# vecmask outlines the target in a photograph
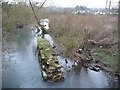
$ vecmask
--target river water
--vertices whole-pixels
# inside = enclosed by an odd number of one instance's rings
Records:
[[[90,70],[86,71],[83,67],[82,70],[79,72],[77,72],[72,69],[70,70],[72,71],[65,72],[65,80],[61,82],[52,83],[43,81],[41,75],[41,70],[40,66],[38,62],[38,58],[36,54],[35,55],[36,45],[36,39],[34,34],[30,27],[29,27],[22,29],[16,37],[16,40],[14,41],[7,41],[6,44],[9,48],[14,48],[14,50],[12,52],[11,49],[6,49],[8,50],[3,51],[3,88],[107,88],[114,87],[113,83],[115,82],[110,83],[111,80],[108,77],[108,75],[101,71],[99,72],[95,72]],[[60,56],[58,56],[59,61],[61,65],[65,66],[64,58]],[[50,42],[51,43],[53,42],[51,38],[48,38],[51,36],[46,36],[46,37]],[[68,65],[72,65],[70,64],[73,63],[71,59]],[[11,36],[12,38],[12,35]]]

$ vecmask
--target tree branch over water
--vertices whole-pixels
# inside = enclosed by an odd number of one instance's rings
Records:
[[[38,25],[38,26],[43,27],[43,26],[39,24],[39,20],[38,19],[33,6],[30,0],[29,1],[30,5],[32,9],[34,17]],[[45,0],[39,8],[39,10],[42,8],[47,0]]]

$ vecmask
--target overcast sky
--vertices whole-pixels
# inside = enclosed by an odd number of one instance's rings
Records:
[[[65,7],[73,7],[71,6],[75,7],[77,5],[84,5],[90,8],[105,8],[106,2],[106,0],[51,0],[52,1],[53,1],[55,5]],[[118,0],[111,0],[112,2],[112,6],[113,6],[118,3],[115,3],[119,1],[120,0]],[[49,1],[50,1],[50,0],[49,0]]]
[[[50,6],[64,7],[75,7],[77,4],[78,6],[82,5],[86,6],[90,8],[105,8],[106,2],[106,0],[47,0],[46,5],[47,6],[51,5]],[[112,5],[111,6],[113,7],[117,5],[117,2],[120,0],[110,0],[112,1]],[[43,0],[32,0],[30,1],[41,2],[45,0]],[[12,0],[6,0],[9,1],[14,1]],[[15,0],[18,1],[22,1],[20,0]],[[22,0],[24,1],[26,0]]]

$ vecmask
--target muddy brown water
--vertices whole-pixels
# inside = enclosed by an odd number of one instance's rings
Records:
[[[111,79],[107,77],[109,76],[102,71],[98,72],[95,72],[88,69],[88,71],[86,71],[83,67],[82,70],[79,72],[80,71],[76,72],[71,68],[70,72],[66,72],[64,73],[65,79],[64,81],[55,83],[45,82],[42,79],[41,74],[41,70],[40,66],[38,62],[38,58],[36,54],[35,55],[36,43],[36,39],[33,32],[30,27],[27,27],[20,31],[21,32],[17,36],[15,41],[7,41],[6,44],[9,47],[14,47],[15,50],[13,52],[9,52],[12,50],[8,49],[5,51],[3,51],[3,88],[103,88],[118,87],[114,85],[115,82]],[[64,60],[65,58],[61,56],[58,56],[59,61],[62,66],[66,67]],[[46,35],[46,38],[50,41],[51,45],[53,42],[49,35]],[[70,65],[74,62],[71,60],[69,60],[68,66],[72,66]],[[11,36],[12,38],[12,35]]]

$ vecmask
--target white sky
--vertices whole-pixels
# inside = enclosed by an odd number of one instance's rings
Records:
[[[46,4],[44,5],[48,6],[52,6],[63,7],[75,7],[76,5],[81,6],[82,5],[86,6],[90,8],[105,8],[106,2],[106,0],[47,0]],[[117,5],[117,2],[120,0],[111,0],[112,4],[110,5],[113,7]],[[32,1],[39,2],[43,1],[44,3],[44,0],[30,0]],[[23,1],[21,0],[13,0],[16,1]],[[5,0],[8,1],[14,1],[12,0]],[[22,0],[25,1],[27,0]]]

